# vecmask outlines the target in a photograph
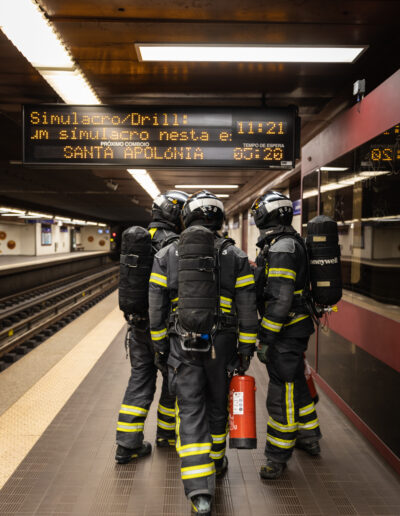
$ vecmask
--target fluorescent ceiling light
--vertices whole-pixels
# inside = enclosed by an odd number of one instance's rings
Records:
[[[57,68],[73,68],[74,64],[72,58],[49,22],[45,17],[37,4],[31,0],[15,0],[9,1],[3,0],[0,4],[0,25],[3,31],[6,35],[18,49],[34,67]]]
[[[153,199],[160,195],[160,191],[148,173],[145,169],[127,169],[130,174],[149,195]]]
[[[303,62],[352,63],[368,47],[364,46],[283,46],[267,45],[263,46],[249,45],[181,45],[165,44],[161,45],[153,44],[136,44],[140,61],[193,61],[234,62]]]
[[[39,72],[56,92],[66,103],[79,104],[99,104],[100,102],[81,72],[77,67],[71,55],[52,25],[34,0],[14,0],[10,1],[2,0],[0,4],[0,27],[5,34],[23,55]]]
[[[3,207],[1,209],[0,207],[0,212],[16,214],[23,214],[26,212],[23,210],[16,209]]]
[[[96,226],[98,225],[98,223],[90,221],[85,221],[86,226],[87,225]]]
[[[175,188],[190,189],[236,189],[240,186],[236,185],[229,184],[221,185],[197,185],[186,184],[182,185],[175,185]]]
[[[62,217],[58,216],[55,216],[55,220],[63,222],[71,222],[71,218]]]
[[[40,73],[61,98],[68,104],[100,104],[100,101],[83,75],[79,70],[45,70],[39,69]]]
[[[76,219],[72,219],[72,223],[78,225],[86,225],[85,221]]]
[[[215,193],[216,197],[221,198],[228,198],[231,196],[228,194],[216,194]]]
[[[331,167],[327,166],[329,167],[320,167],[320,170],[323,171],[345,171],[349,169],[349,167]]]

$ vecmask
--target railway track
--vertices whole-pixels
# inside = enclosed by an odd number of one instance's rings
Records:
[[[117,288],[119,277],[119,267],[115,265],[104,267],[99,271],[80,273],[61,280],[54,281],[43,286],[0,299],[0,371],[10,364],[45,340],[103,298]]]

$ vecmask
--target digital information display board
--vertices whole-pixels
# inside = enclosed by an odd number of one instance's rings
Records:
[[[244,108],[176,107],[87,106],[55,105],[25,105],[23,112],[24,141],[23,146],[23,161],[27,164],[59,164],[122,165],[128,167],[234,167],[291,169],[299,152],[299,120],[296,107],[280,108]]]

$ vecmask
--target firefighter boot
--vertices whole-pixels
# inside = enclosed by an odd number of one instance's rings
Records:
[[[310,456],[315,456],[319,455],[321,451],[320,446],[318,441],[309,442],[297,441],[296,440],[295,448],[300,449],[307,452]]]
[[[162,448],[167,448],[169,447],[174,448],[175,446],[175,439],[170,439],[159,437],[157,437],[156,440],[156,446]]]
[[[141,447],[133,449],[131,448],[127,448],[121,445],[118,445],[115,458],[116,462],[120,464],[124,464],[129,462],[133,459],[143,457],[150,454],[152,449],[151,445],[148,441],[143,441]]]
[[[203,494],[199,494],[201,495],[196,495],[191,498],[191,509],[192,514],[199,514],[205,516],[211,516],[211,495]]]
[[[264,479],[275,479],[279,478],[286,467],[286,463],[281,463],[275,462],[269,459],[268,459],[265,466],[262,466],[260,470],[260,477]]]
[[[228,458],[225,456],[221,459],[214,460],[216,469],[216,474],[217,478],[220,478],[224,476],[228,468]]]

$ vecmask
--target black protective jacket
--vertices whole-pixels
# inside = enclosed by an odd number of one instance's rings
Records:
[[[225,331],[238,333],[239,346],[237,352],[252,355],[256,341],[258,323],[257,318],[255,282],[246,254],[235,246],[231,245],[224,249],[221,256],[220,275],[220,331]],[[149,291],[149,309],[151,336],[155,349],[164,352],[169,350],[167,334],[170,329],[171,316],[177,307],[178,299],[178,259],[177,242],[174,242],[157,253],[154,259]],[[223,238],[216,235],[217,240]]]
[[[311,335],[314,330],[312,320],[304,299],[303,294],[308,276],[308,259],[305,247],[299,242],[300,236],[291,226],[278,226],[264,231],[260,236],[257,245],[261,250],[256,260],[257,266],[256,274],[257,282],[257,303],[259,311],[262,317],[259,335],[261,341],[269,343],[279,337],[305,337]]]

